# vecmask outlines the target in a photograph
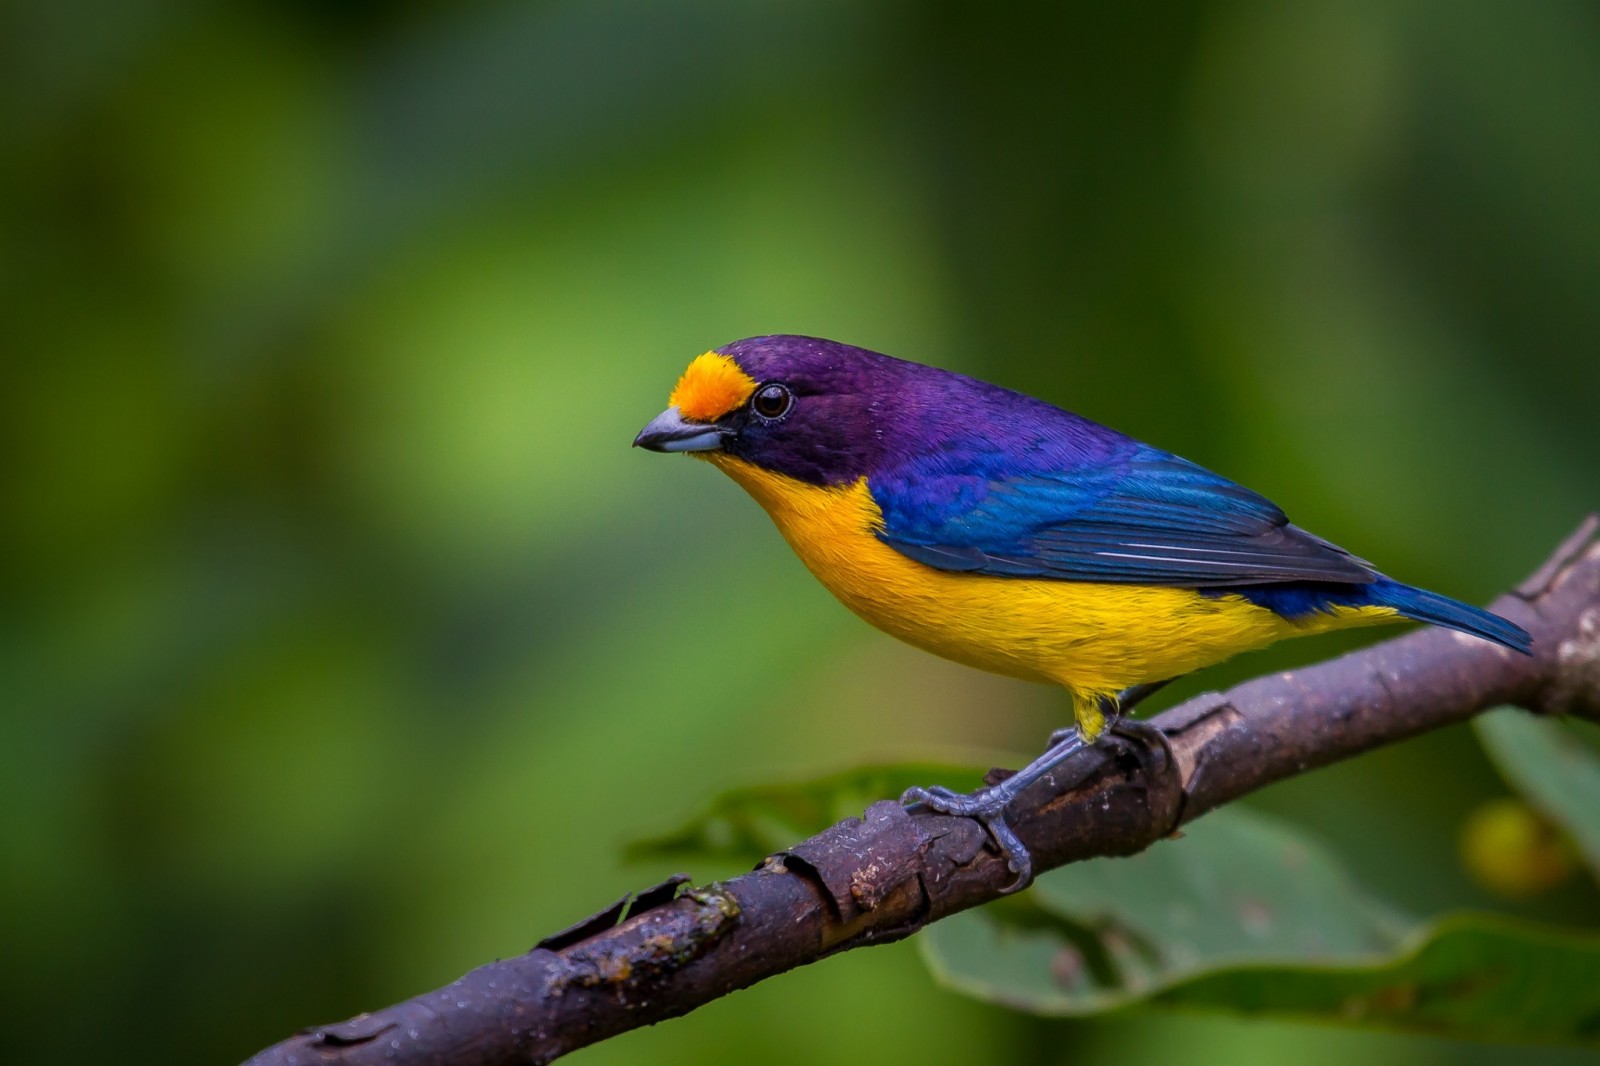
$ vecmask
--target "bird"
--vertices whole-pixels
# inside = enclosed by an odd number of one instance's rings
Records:
[[[1529,654],[1532,640],[1524,629],[1493,613],[1387,577],[1366,561],[1297,526],[1270,500],[1195,463],[1042,400],[964,375],[813,336],[771,335],[739,340],[696,356],[675,384],[666,409],[636,434],[635,447],[702,458],[729,476],[765,509],[796,556],[839,601],[872,625],[914,646],[969,666],[1066,689],[1074,724],[1053,734],[1044,753],[1012,776],[966,795],[938,785],[908,789],[901,801],[980,821],[1015,877],[1011,891],[1032,881],[1032,859],[1007,821],[1007,808],[1024,789],[1111,732],[1151,739],[1123,714],[1172,679],[1285,638],[1403,620],[1431,623]]]

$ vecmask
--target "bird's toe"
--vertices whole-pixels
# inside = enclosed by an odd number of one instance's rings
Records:
[[[987,802],[986,789],[970,794],[959,793],[945,786],[933,785],[913,787],[902,793],[901,802],[905,804],[919,803],[939,813],[967,817],[974,817],[988,812],[993,804]]]

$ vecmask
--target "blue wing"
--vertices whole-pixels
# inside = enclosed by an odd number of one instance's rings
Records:
[[[902,471],[869,479],[869,488],[885,517],[880,539],[909,557],[937,569],[1067,580],[1212,588],[1310,581],[1362,585],[1378,577],[1368,563],[1290,524],[1282,511],[1263,497],[1183,459],[1140,444],[1102,461],[1065,471],[997,474],[994,452],[965,465],[946,454],[929,456]]]

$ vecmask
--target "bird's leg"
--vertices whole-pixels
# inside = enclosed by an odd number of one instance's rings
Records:
[[[1102,701],[1100,709],[1106,720],[1106,732],[1120,733],[1126,736],[1139,733],[1138,725],[1125,717],[1131,710],[1146,698],[1172,683],[1176,678],[1168,679],[1131,686],[1118,694],[1114,700]],[[1076,725],[1054,731],[1050,736],[1049,747],[1053,747],[1068,737],[1080,733]],[[1134,728],[1127,730],[1119,729],[1125,722]]]
[[[958,793],[944,786],[912,787],[901,795],[901,803],[918,804],[943,814],[976,819],[987,830],[1016,879],[1004,891],[1016,892],[1032,881],[1031,856],[1006,821],[1006,808],[1021,792],[1062,763],[1089,747],[1092,742],[1085,740],[1074,729],[1067,738],[1049,748],[1044,754],[998,784],[982,787],[971,793]]]
[[[922,805],[940,813],[976,819],[989,833],[1016,879],[1004,891],[1015,892],[1032,882],[1031,856],[1005,820],[1006,809],[1017,796],[1053,770],[1095,743],[1075,728],[1058,732],[1053,738],[1051,746],[1040,756],[1001,782],[966,794],[958,793],[944,786],[914,787],[902,794],[901,803]],[[1101,701],[1102,714],[1110,699]]]
[[[1092,723],[1091,732],[1077,726],[1055,731],[1045,752],[1002,782],[963,795],[943,786],[913,787],[902,794],[901,803],[922,805],[936,812],[978,820],[991,836],[1016,879],[1005,891],[1016,892],[1032,881],[1031,856],[1005,820],[1005,812],[1010,803],[1026,789],[1081,752],[1094,745],[1107,731],[1150,743],[1149,731],[1155,731],[1164,747],[1166,737],[1152,726],[1122,719],[1123,707],[1136,703],[1168,683],[1164,681],[1131,687],[1116,697],[1101,697],[1087,724]]]

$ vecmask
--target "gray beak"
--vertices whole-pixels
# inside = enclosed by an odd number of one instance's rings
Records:
[[[725,431],[714,425],[689,422],[683,419],[676,406],[668,408],[646,425],[635,438],[633,445],[660,452],[694,452],[720,449]]]

